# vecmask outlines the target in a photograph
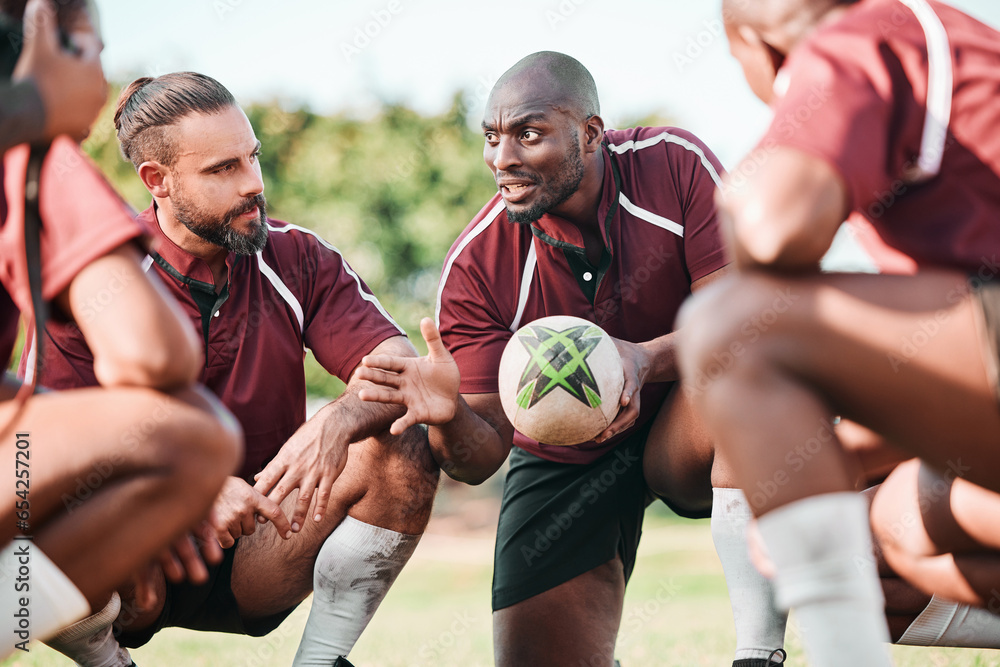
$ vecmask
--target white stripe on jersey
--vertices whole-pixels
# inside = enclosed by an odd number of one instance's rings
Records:
[[[618,145],[609,144],[609,149],[618,154],[631,150],[636,151],[653,146],[661,142],[672,143],[680,146],[698,155],[702,164],[709,172],[717,186],[722,187],[721,179],[716,169],[700,146],[680,136],[664,131],[658,135],[638,141],[630,140]]]
[[[909,183],[917,183],[934,177],[939,173],[947,139],[948,126],[950,122],[953,90],[953,70],[952,55],[948,35],[940,19],[926,0],[899,0],[914,13],[924,32],[927,44],[928,74],[927,106],[920,152],[917,163],[906,176]]]
[[[515,332],[520,328],[520,324],[526,305],[530,288],[531,281],[533,277],[537,261],[535,246],[535,239],[532,238],[530,247],[520,285],[518,304],[514,320],[510,327],[510,331]]]
[[[619,196],[619,200],[625,210],[637,217],[673,233],[683,238],[684,234],[684,228],[677,223],[664,217],[660,216],[637,206],[630,201],[622,191]]]
[[[269,281],[285,302],[289,305],[296,317],[297,322],[299,326],[300,334],[304,334],[304,317],[301,305],[273,269],[267,265],[262,256],[262,250],[256,254],[261,272]]]
[[[362,298],[375,306],[384,317],[405,336],[405,331],[400,327],[384,308],[375,296],[365,291],[362,287],[360,278],[353,270],[338,249],[324,239],[318,234],[311,230],[297,225],[286,223],[286,227],[275,227],[268,222],[269,231],[280,233],[286,233],[292,229],[312,236],[318,240],[323,246],[340,256],[344,270],[355,280],[358,291]],[[301,326],[301,306],[298,313]]]
[[[436,301],[435,314],[435,324],[440,329],[440,318],[442,294],[451,269],[456,259],[472,240],[488,228],[492,222],[496,219],[505,208],[502,198],[495,206],[476,226],[462,241],[445,263],[439,284]]]

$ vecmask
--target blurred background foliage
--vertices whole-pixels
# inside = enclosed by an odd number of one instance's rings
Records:
[[[465,226],[496,192],[494,179],[482,159],[482,137],[478,129],[481,111],[478,107],[471,119],[462,93],[455,94],[450,110],[438,116],[423,116],[403,106],[387,104],[375,117],[361,119],[342,115],[321,116],[304,109],[288,110],[277,102],[243,105],[262,146],[261,164],[269,216],[312,229],[338,248],[423,353],[425,347],[417,329],[421,317],[432,316],[439,275],[446,252]],[[151,199],[131,167],[120,155],[112,121],[114,104],[108,104],[84,146],[117,190],[139,211],[147,208]],[[344,385],[324,371],[309,354],[306,373],[310,395],[328,397],[337,396]],[[653,116],[635,124],[666,124]],[[111,100],[117,99],[117,90],[111,90]]]

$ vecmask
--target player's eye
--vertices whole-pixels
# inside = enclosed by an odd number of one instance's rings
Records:
[[[487,143],[494,145],[499,142],[496,133],[492,132],[487,132],[483,134]]]
[[[257,149],[251,156],[251,162],[257,161],[260,158],[262,151],[261,149]]]
[[[527,130],[522,133],[522,139],[526,141],[533,141],[539,138],[540,134],[533,130]]]

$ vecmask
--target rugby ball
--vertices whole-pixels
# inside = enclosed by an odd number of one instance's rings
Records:
[[[598,326],[584,319],[568,316],[550,316],[533,321],[519,329],[508,342],[501,358],[498,380],[501,403],[507,417],[519,432],[544,444],[565,446],[587,442],[602,432],[616,417],[624,381],[621,359],[613,340]]]

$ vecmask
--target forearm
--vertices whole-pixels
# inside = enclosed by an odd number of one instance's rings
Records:
[[[650,361],[650,367],[645,379],[645,383],[664,382],[676,381],[679,377],[679,371],[677,363],[676,346],[676,331],[638,345],[646,352]]]
[[[45,126],[45,112],[41,97],[34,83],[30,80],[15,83],[7,82],[0,85],[0,153],[16,145],[36,141],[43,137]]]
[[[476,413],[460,395],[454,419],[444,424],[429,426],[428,435],[433,456],[443,471],[455,480],[474,485],[482,483],[498,470],[509,453],[512,434],[505,440],[498,431],[498,426],[490,423]]]
[[[322,426],[324,443],[334,438],[346,444],[360,441],[388,430],[392,423],[406,411],[402,406],[361,401],[358,395],[361,383],[350,383],[341,396],[318,411],[312,418]]]

